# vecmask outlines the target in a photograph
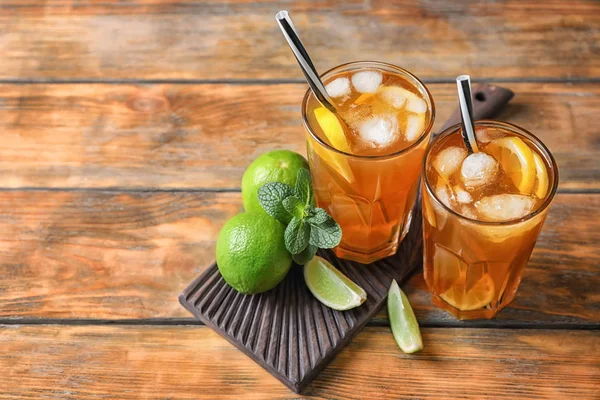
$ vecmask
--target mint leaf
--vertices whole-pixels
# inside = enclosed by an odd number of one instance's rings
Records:
[[[312,225],[319,225],[325,222],[330,219],[332,218],[330,216],[324,209],[320,208],[315,208],[312,210],[310,210],[310,215],[305,218],[306,222]]]
[[[312,184],[312,179],[309,170],[303,168],[298,170],[296,183],[295,188],[295,196],[306,206],[310,205],[314,207],[314,200]]]
[[[282,204],[285,210],[294,217],[298,219],[303,219],[304,215],[305,205],[296,197],[292,195],[288,197],[283,200]]]
[[[295,263],[299,265],[303,265],[310,261],[315,255],[318,249],[317,247],[310,244],[308,244],[308,246],[302,252],[298,254],[292,255],[292,257]]]
[[[311,225],[309,243],[320,248],[332,248],[336,246],[340,243],[342,235],[342,231],[340,227],[334,219],[330,217],[324,222],[317,225]]]
[[[289,252],[293,255],[301,253],[305,249],[309,243],[309,239],[311,230],[310,226],[300,219],[294,217],[288,225],[285,231],[284,235],[285,245]]]
[[[261,206],[270,216],[285,224],[289,223],[292,217],[286,210],[282,203],[284,199],[294,194],[293,193],[293,189],[287,184],[276,182],[270,182],[272,183],[267,183],[261,186],[258,191],[258,199]]]

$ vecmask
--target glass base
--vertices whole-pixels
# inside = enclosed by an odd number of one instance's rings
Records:
[[[436,295],[432,295],[433,303],[440,308],[448,312],[458,319],[461,320],[488,319],[494,318],[498,312],[502,310],[511,301],[508,301],[494,308],[483,308],[475,310],[465,311],[456,308],[449,304],[445,301]]]
[[[339,258],[347,260],[355,261],[364,264],[370,264],[383,258],[391,256],[396,254],[398,247],[398,243],[389,246],[378,250],[376,252],[368,253],[367,254],[345,249],[340,246],[337,247],[333,250],[335,255]]]
[[[358,251],[355,249],[349,249],[345,248],[341,245],[333,249],[335,255],[339,258],[358,262],[364,264],[370,264],[383,258],[395,255],[401,242],[403,241],[409,230],[413,211],[412,209],[407,218],[407,222],[402,230],[398,239],[391,242],[382,248],[376,249],[367,253]]]

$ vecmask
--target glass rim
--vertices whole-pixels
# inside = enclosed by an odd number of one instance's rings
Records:
[[[321,139],[311,128],[306,115],[306,111],[308,100],[312,92],[309,86],[302,101],[301,110],[303,125],[313,139],[320,145],[324,147],[328,150],[348,157],[360,159],[370,159],[381,160],[395,157],[406,153],[415,148],[427,138],[431,132],[435,121],[435,106],[433,98],[429,90],[420,79],[410,72],[402,68],[392,64],[384,62],[363,60],[361,61],[355,61],[341,64],[330,69],[320,75],[321,79],[325,78],[329,74],[336,72],[358,64],[368,64],[376,66],[382,66],[400,73],[404,77],[411,79],[416,83],[418,89],[425,93],[431,115],[429,119],[429,124],[426,126],[418,139],[407,147],[394,153],[382,155],[357,155],[342,151],[331,146]]]
[[[531,212],[524,216],[519,218],[502,221],[482,221],[464,216],[455,211],[440,201],[431,187],[426,171],[427,160],[435,143],[445,137],[448,136],[461,128],[461,123],[449,127],[441,132],[430,142],[423,159],[421,174],[422,174],[424,185],[429,194],[439,206],[452,215],[472,223],[487,226],[506,226],[515,225],[529,220],[540,214],[549,207],[556,194],[559,180],[558,167],[552,154],[544,143],[536,136],[530,132],[518,126],[507,122],[490,120],[480,120],[475,122],[475,127],[479,126],[500,127],[513,132],[523,135],[535,145],[543,152],[550,164],[553,174],[552,186],[550,191],[541,205]]]

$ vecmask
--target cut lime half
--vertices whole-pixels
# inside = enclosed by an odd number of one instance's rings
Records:
[[[308,263],[304,265],[304,276],[306,284],[313,295],[323,304],[335,310],[343,311],[354,308],[362,304],[367,298],[367,293],[359,286],[343,274],[326,260],[318,256],[314,256]]]
[[[393,280],[388,293],[387,306],[390,323],[393,335],[400,349],[405,353],[413,353],[423,349],[423,345],[418,323],[414,313],[406,295],[402,292],[395,280]]]

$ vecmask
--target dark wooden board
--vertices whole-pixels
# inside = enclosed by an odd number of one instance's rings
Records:
[[[223,280],[215,264],[194,281],[179,297],[181,304],[200,320],[223,336],[296,393],[301,392],[316,376],[349,342],[381,308],[384,303],[392,279],[396,279],[400,285],[422,264],[422,229],[420,207],[416,207],[410,230],[395,255],[368,265],[337,259],[331,251],[319,250],[320,254],[367,292],[367,301],[357,308],[342,312],[333,310],[321,304],[310,292],[305,284],[301,267],[294,265],[282,283],[272,290],[261,294],[249,296],[238,293]]]

